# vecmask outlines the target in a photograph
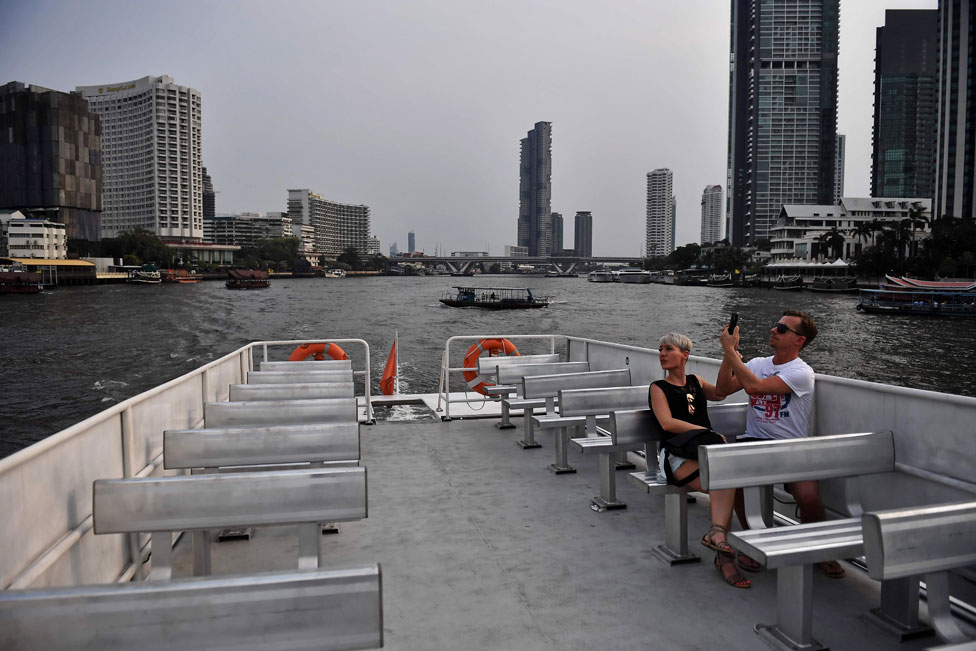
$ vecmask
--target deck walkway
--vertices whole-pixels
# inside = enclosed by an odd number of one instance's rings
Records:
[[[670,568],[652,557],[652,547],[663,542],[663,500],[641,493],[628,481],[618,481],[618,496],[629,504],[626,510],[598,513],[589,509],[590,498],[600,492],[596,457],[573,456],[579,474],[555,476],[545,470],[553,455],[551,433],[538,435],[545,448],[523,451],[515,445],[519,430],[498,431],[489,420],[463,420],[444,423],[433,421],[383,422],[362,429],[362,462],[368,469],[369,517],[365,521],[341,524],[341,533],[324,541],[328,567],[349,567],[374,562],[382,563],[386,649],[691,649],[752,650],[764,647],[752,628],[757,621],[774,622],[776,582],[772,571],[754,575],[752,590],[728,588],[711,565],[711,554],[696,542],[708,526],[706,499],[690,507],[690,536],[704,562]],[[819,641],[835,649],[893,649],[913,651],[938,643],[933,637],[899,644],[859,618],[878,603],[879,585],[851,566],[845,580],[815,576],[814,632]],[[297,539],[280,529],[259,529],[251,541],[214,544],[215,574],[292,568],[297,552]],[[191,555],[183,537],[176,559],[176,575],[188,575]]]

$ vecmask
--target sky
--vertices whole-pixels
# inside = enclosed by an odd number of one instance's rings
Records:
[[[517,234],[519,142],[537,121],[553,122],[552,210],[565,216],[564,248],[572,247],[574,213],[592,211],[594,255],[640,256],[644,232],[647,171],[672,168],[677,202],[676,245],[699,241],[701,192],[708,184],[726,185],[730,0],[495,0],[341,0],[295,1],[207,0],[155,2],[140,0],[0,0],[0,83],[19,81],[64,91],[83,85],[106,84],[165,74],[202,94],[203,162],[213,179],[218,213],[285,211],[288,188],[308,188],[334,201],[370,206],[372,231],[386,252],[394,241],[405,251],[408,231],[414,230],[419,251],[485,251],[500,255]],[[841,0],[838,132],[847,135],[845,196],[869,196],[875,35],[887,9],[935,9],[938,0]]]

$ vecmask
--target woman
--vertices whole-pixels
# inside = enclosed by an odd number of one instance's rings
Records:
[[[692,341],[684,335],[670,333],[659,339],[659,359],[661,368],[667,372],[666,378],[650,384],[649,393],[650,407],[661,429],[673,435],[693,430],[711,427],[707,412],[707,400],[718,401],[726,398],[712,384],[695,375],[687,375],[685,369],[692,347]],[[739,588],[749,588],[752,582],[741,574],[735,563],[735,552],[725,539],[730,527],[734,503],[735,489],[709,491],[712,525],[701,541],[703,546],[716,551],[715,566],[729,585]],[[673,478],[677,481],[687,478],[698,470],[698,461],[661,452],[659,469],[668,462]],[[697,476],[687,484],[693,490],[702,492],[700,480]]]

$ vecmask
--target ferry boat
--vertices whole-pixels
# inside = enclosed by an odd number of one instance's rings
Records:
[[[665,500],[620,477],[616,497],[630,505],[625,509],[596,513],[589,504],[602,475],[595,455],[573,454],[575,472],[556,476],[546,470],[554,438],[539,431],[544,448],[524,450],[511,443],[519,434],[493,427],[499,403],[468,393],[462,360],[490,334],[451,337],[445,344],[440,365],[440,388],[437,394],[373,396],[369,346],[362,340],[323,338],[348,350],[358,387],[358,418],[365,428],[388,406],[409,405],[426,411],[424,420],[375,420],[361,440],[358,463],[368,468],[368,518],[344,523],[337,535],[323,537],[320,565],[337,569],[382,563],[382,635],[369,643],[322,639],[325,648],[451,649],[638,648],[719,648],[731,651],[763,649],[753,624],[773,621],[784,604],[776,592],[785,575],[767,570],[751,576],[753,587],[745,594],[724,585],[696,540],[709,526],[707,496],[696,494],[698,504],[689,504],[683,492],[667,503],[687,512],[690,547],[683,563],[662,562],[652,552],[666,540]],[[186,473],[165,469],[163,431],[202,428],[207,404],[227,402],[231,385],[243,384],[265,361],[285,360],[302,341],[256,341],[76,424],[0,461],[0,493],[8,526],[0,527],[0,590],[21,599],[36,593],[54,600],[62,589],[91,584],[90,594],[141,578],[163,548],[151,556],[149,544],[172,546],[173,576],[163,584],[193,585],[194,554],[188,535],[132,535],[95,533],[91,484],[100,479],[175,477]],[[820,482],[830,517],[851,515],[850,499],[859,496],[864,511],[976,500],[972,423],[976,418],[975,399],[818,374],[812,435],[892,430],[895,438],[894,472]],[[843,559],[849,576],[838,581],[816,574],[796,590],[813,597],[815,618],[801,623],[823,643],[838,648],[916,651],[938,644],[935,639],[868,622],[882,600],[880,584],[861,571],[863,558]],[[657,350],[556,334],[507,335],[525,353],[548,350],[596,369],[629,368],[635,386],[661,379]],[[213,565],[204,572],[240,582],[273,569],[295,569],[294,527],[261,527],[251,538],[210,544]],[[976,623],[965,572],[955,575],[953,611],[939,614],[972,632]],[[692,356],[687,370],[714,381],[719,361]],[[657,457],[632,451],[626,455],[642,476]],[[787,524],[795,517],[793,504],[777,504],[776,522]],[[114,622],[120,632],[132,627],[123,604]],[[354,610],[321,611],[322,619],[356,617]],[[284,608],[266,622],[288,626],[290,612]],[[63,613],[72,628],[87,626],[72,612]],[[89,633],[111,640],[112,624]],[[166,640],[146,638],[146,648],[164,648]],[[0,622],[13,603],[0,599]],[[51,640],[65,632],[52,622]],[[131,612],[149,608],[134,600]],[[924,635],[923,625],[909,632]]]
[[[607,269],[599,269],[588,272],[587,282],[607,283],[614,282],[613,272]]]
[[[155,265],[144,265],[139,269],[135,269],[131,270],[126,282],[132,284],[141,284],[145,285],[152,284],[160,284],[162,281],[161,273]]]
[[[734,286],[733,279],[731,273],[724,274],[714,274],[710,275],[707,281],[707,285],[710,287],[729,288]]]
[[[346,277],[346,271],[343,269],[329,269],[325,271],[325,278],[342,278]]]
[[[551,301],[549,297],[536,297],[529,288],[488,287],[455,286],[455,292],[447,292],[439,299],[441,303],[450,307],[473,307],[491,310],[514,309],[534,309],[547,307]]]
[[[4,267],[0,267],[0,294],[35,294],[41,292],[43,288],[43,279],[42,274]]]
[[[255,289],[266,288],[270,286],[269,272],[262,270],[236,270],[228,270],[228,278],[225,284],[228,289]]]
[[[202,282],[203,276],[194,270],[178,269],[168,269],[161,272],[161,279],[163,283],[180,284],[194,284]]]
[[[976,282],[967,280],[961,281],[928,281],[911,278],[886,275],[884,282],[880,283],[880,289],[891,291],[908,291],[912,292],[919,291],[954,292],[976,293]]]
[[[859,300],[856,309],[870,313],[947,317],[976,317],[976,292],[947,291],[941,292],[920,290],[912,291],[902,289],[897,291],[887,290],[860,290]]]
[[[612,272],[614,281],[619,283],[640,284],[649,284],[651,281],[651,272],[637,269],[620,269],[622,270]]]
[[[814,292],[833,293],[855,293],[858,291],[857,280],[855,276],[841,276],[837,277],[820,277],[814,278],[806,288]]]
[[[791,275],[789,276],[780,276],[772,283],[772,289],[784,291],[800,291],[805,287],[801,276],[797,275]]]

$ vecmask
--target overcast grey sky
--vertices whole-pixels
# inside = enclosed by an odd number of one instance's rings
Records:
[[[707,184],[726,184],[730,2],[726,0],[618,0],[612,3],[577,0],[505,0],[487,3],[464,0],[179,1],[175,2],[0,0],[0,83],[17,80],[61,90],[165,74],[201,92],[203,104],[203,160],[214,180],[218,212],[286,210],[286,189],[307,187],[337,201],[370,205],[373,233],[380,237],[384,254],[393,240],[405,251],[407,230],[415,230],[419,250],[485,250],[497,255],[516,240],[519,141],[537,121],[553,122],[552,209],[565,215],[567,248],[573,244],[572,218],[577,210],[593,211],[595,255],[639,255],[644,231],[646,173],[661,166],[673,169],[678,207],[677,245],[699,240],[701,191]],[[938,0],[841,0],[839,132],[847,134],[846,193],[849,197],[869,195],[875,28],[883,24],[885,8],[936,8]]]

